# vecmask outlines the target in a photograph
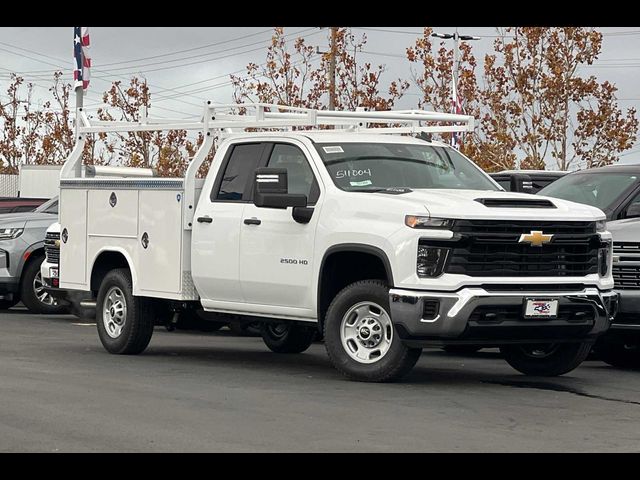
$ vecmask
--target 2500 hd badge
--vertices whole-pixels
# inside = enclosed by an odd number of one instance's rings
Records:
[[[308,265],[308,260],[302,259],[298,260],[298,259],[285,258],[281,258],[279,263],[286,264],[291,264]]]

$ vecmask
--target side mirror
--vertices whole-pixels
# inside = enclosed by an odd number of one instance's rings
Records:
[[[307,199],[306,195],[300,194],[288,194],[288,183],[287,170],[282,168],[259,168],[255,170],[254,197],[254,204],[258,207],[274,208],[301,207],[306,207],[307,203]]]
[[[515,192],[528,193],[533,193],[533,184],[531,179],[529,175],[525,174],[513,174],[511,181],[511,191]]]
[[[625,218],[629,218],[640,217],[640,203],[635,202],[637,203],[632,203],[627,209]]]

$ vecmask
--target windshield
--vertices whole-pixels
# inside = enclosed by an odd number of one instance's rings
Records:
[[[54,214],[58,214],[58,198],[56,197],[49,200],[44,203],[34,210],[33,212]]]
[[[636,183],[638,179],[638,175],[627,173],[574,173],[557,180],[538,192],[538,194],[590,205],[602,209],[607,209],[615,203],[629,187]]]
[[[393,188],[428,189],[471,189],[496,191],[500,189],[477,167],[469,160],[452,148],[417,144],[365,143],[320,143],[315,145],[336,186],[344,191],[376,191]]]

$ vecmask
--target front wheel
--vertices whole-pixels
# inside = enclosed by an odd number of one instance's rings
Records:
[[[301,353],[308,349],[315,337],[316,329],[289,322],[275,323],[264,322],[261,326],[261,335],[266,346],[275,353]]]
[[[131,275],[128,269],[114,269],[107,274],[101,284],[98,295],[96,310],[96,322],[100,340],[107,351],[114,354],[138,354],[145,350],[150,341],[154,326],[154,312],[152,300],[146,298],[133,296]]]
[[[383,382],[396,380],[408,373],[419,359],[422,349],[418,348],[409,348],[403,344],[393,326],[390,315],[388,287],[381,280],[366,280],[351,284],[338,293],[327,310],[324,331],[325,348],[331,361],[335,368],[349,378],[360,381]]]
[[[44,256],[40,255],[32,258],[22,271],[20,298],[29,311],[33,313],[52,314],[64,313],[68,310],[66,306],[59,304],[49,293],[45,291],[45,286],[43,282],[40,269]]]
[[[505,345],[499,348],[505,359],[513,368],[526,375],[541,376],[558,376],[571,371],[579,366],[587,357],[592,347],[592,343],[556,343],[551,344]]]

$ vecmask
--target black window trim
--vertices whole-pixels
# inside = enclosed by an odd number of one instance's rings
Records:
[[[242,199],[237,200],[225,199],[219,199],[217,198],[223,179],[227,167],[233,152],[237,146],[252,145],[262,145],[262,150],[260,151],[259,158],[257,165],[260,166],[264,160],[265,151],[268,150],[268,142],[260,141],[249,141],[245,142],[237,142],[230,145],[225,153],[222,163],[219,169],[212,189],[209,196],[212,203],[253,203],[253,181],[249,181],[243,192]],[[254,178],[252,174],[250,178]]]
[[[640,196],[640,182],[634,183],[630,192],[624,198],[619,204],[618,208],[615,209],[615,213],[613,216],[614,219],[626,219],[626,213],[629,207],[633,201],[636,197]],[[637,218],[636,216],[631,218]]]

